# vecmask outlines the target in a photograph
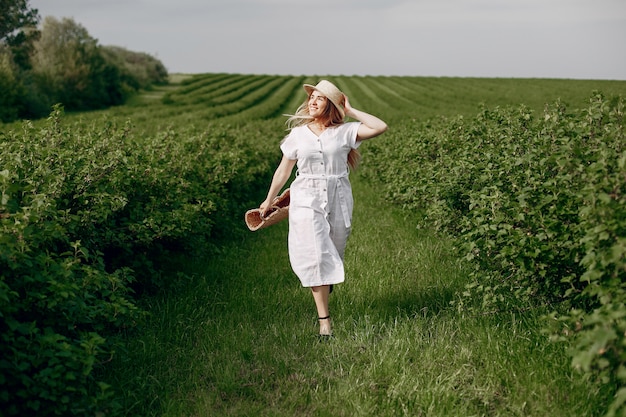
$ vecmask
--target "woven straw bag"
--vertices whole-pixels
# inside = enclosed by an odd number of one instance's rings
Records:
[[[254,209],[248,210],[245,214],[245,221],[247,226],[252,232],[275,224],[287,218],[288,218],[290,199],[290,191],[288,187],[282,194],[275,199],[266,216],[262,217],[260,209]]]

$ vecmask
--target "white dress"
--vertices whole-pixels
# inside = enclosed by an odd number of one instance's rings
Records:
[[[290,188],[289,228],[288,241],[289,256],[292,268],[304,287],[308,287],[341,283],[345,278],[343,260],[344,252],[351,227],[353,204],[353,197],[348,175],[347,155],[352,148],[357,148],[360,144],[356,139],[360,122],[349,122],[335,127],[327,128],[319,137],[306,125],[293,128],[281,145],[282,152],[288,159],[297,160],[297,175]]]

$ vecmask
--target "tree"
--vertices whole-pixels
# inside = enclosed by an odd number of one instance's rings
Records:
[[[5,50],[7,48],[0,44],[0,91],[2,92],[0,95],[0,121],[7,122],[14,120],[18,115],[18,105],[20,96],[23,92],[23,89],[15,74],[14,64],[11,58],[11,54]]]
[[[167,84],[168,80],[168,73],[164,65],[157,59],[146,53],[130,51],[124,48],[116,46],[104,46],[103,51],[108,60],[120,68],[122,73],[125,78],[124,81],[136,90],[148,88],[153,85],[160,85]]]
[[[14,62],[22,69],[30,68],[29,57],[32,51],[32,42],[37,39],[39,33],[36,28],[39,22],[40,18],[37,10],[30,7],[27,0],[0,0],[0,43],[5,44],[9,47],[13,55]]]
[[[40,38],[35,44],[35,50],[32,60],[34,73],[38,84],[54,102],[61,102],[67,109],[78,110],[102,107],[101,96],[106,93],[106,87],[98,77],[105,63],[95,39],[91,37],[85,28],[70,18],[65,18],[61,20],[48,16],[44,20]]]
[[[131,95],[141,89],[148,88],[155,84],[166,84],[168,77],[167,71],[161,62],[146,54],[127,51],[122,48],[106,48],[99,45],[96,39],[92,38],[85,28],[70,18],[57,19],[50,16],[46,17],[40,30],[35,26],[39,20],[38,11],[28,6],[28,0],[0,0],[0,92],[0,121],[7,121],[17,118],[38,118],[49,114],[52,105],[60,103],[68,110],[90,110],[121,104]]]

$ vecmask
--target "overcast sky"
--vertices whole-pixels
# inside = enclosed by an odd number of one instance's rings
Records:
[[[30,6],[38,9],[41,16],[71,17],[103,45],[114,45],[156,56],[170,72],[197,73],[213,72],[306,75],[378,75],[611,79],[626,80],[626,0],[223,0],[30,0]]]

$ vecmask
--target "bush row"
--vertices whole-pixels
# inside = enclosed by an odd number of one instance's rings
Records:
[[[258,125],[254,131],[216,126],[206,131],[161,129],[154,137],[142,138],[135,135],[131,124],[104,120],[90,124],[79,122],[65,127],[61,108],[57,107],[40,129],[26,121],[20,130],[0,135],[0,158],[3,162],[0,178],[0,405],[4,415],[91,415],[112,405],[110,388],[94,376],[115,351],[115,335],[140,323],[144,313],[137,306],[135,293],[169,285],[160,274],[163,261],[177,251],[208,250],[222,234],[234,231],[232,221],[241,221],[240,214],[258,194],[259,187],[268,183],[271,157],[259,141],[250,140],[250,134],[262,134]]]
[[[555,339],[571,341],[573,364],[616,392],[615,400],[607,411],[610,415],[624,411],[626,396],[626,306],[626,139],[624,135],[624,98],[609,98],[595,92],[584,110],[569,110],[561,101],[549,106],[537,117],[527,107],[483,109],[473,118],[440,119],[424,123],[408,123],[367,148],[376,154],[377,164],[365,167],[366,174],[383,183],[389,198],[420,214],[421,226],[435,227],[459,237],[461,253],[472,267],[472,282],[456,303],[458,308],[497,311],[525,306],[550,305],[554,311],[547,327]]]

